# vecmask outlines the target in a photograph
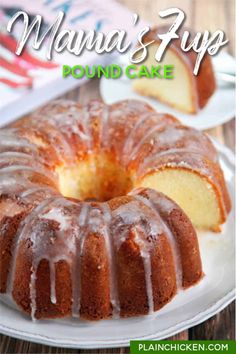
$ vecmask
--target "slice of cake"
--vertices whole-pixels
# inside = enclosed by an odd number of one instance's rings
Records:
[[[215,77],[210,56],[207,53],[201,63],[197,76],[193,75],[193,71],[196,59],[196,53],[192,50],[188,52],[183,52],[180,47],[180,40],[178,39],[172,40],[171,44],[168,46],[162,58],[162,61],[158,63],[155,59],[155,55],[160,43],[157,33],[164,33],[168,30],[168,26],[163,26],[158,28],[155,28],[146,35],[144,42],[149,42],[154,40],[154,42],[148,46],[148,58],[137,66],[145,65],[148,68],[159,65],[172,65],[174,66],[172,79],[157,78],[150,79],[145,77],[134,79],[133,84],[133,89],[142,95],[152,97],[173,107],[174,108],[184,112],[193,114],[206,105],[209,99],[214,93],[216,86]]]

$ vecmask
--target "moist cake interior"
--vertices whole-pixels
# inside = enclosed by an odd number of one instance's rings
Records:
[[[156,78],[147,78],[145,77],[134,79],[133,84],[133,89],[142,95],[158,98],[160,101],[168,104],[187,113],[194,113],[196,110],[196,104],[192,88],[194,82],[186,68],[186,63],[177,55],[175,51],[170,49],[166,50],[164,57],[159,63],[155,60],[155,56],[158,46],[156,42],[155,44],[149,46],[149,54],[147,58],[141,65],[145,65],[150,70],[151,66],[163,65],[173,65],[173,79]]]
[[[84,201],[96,201],[103,202],[119,196],[127,195],[132,189],[142,187],[155,189],[165,194],[177,202],[181,208],[185,211],[194,225],[201,229],[211,229],[217,231],[217,226],[220,221],[221,216],[213,186],[206,180],[192,171],[178,168],[178,169],[171,168],[155,172],[137,180],[135,173],[127,172],[110,154],[91,154],[84,160],[72,166],[61,166],[56,168],[59,184],[59,190],[63,196]]]

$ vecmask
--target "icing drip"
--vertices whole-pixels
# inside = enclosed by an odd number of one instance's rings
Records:
[[[67,162],[73,162],[74,158],[74,154],[70,144],[69,143],[62,132],[66,128],[60,129],[60,128],[57,122],[54,117],[47,117],[41,121],[37,119],[38,125],[39,126],[36,126],[38,131],[40,131],[42,135],[47,142],[49,146],[53,148],[58,160],[66,163]],[[45,125],[49,122],[50,126]]]
[[[52,145],[59,160],[60,160],[64,157],[63,156],[65,157],[64,161],[68,162],[66,161],[72,162],[74,158],[74,156],[72,150],[70,146],[62,134],[58,130],[55,130],[55,133],[51,133],[50,136],[51,137],[52,135],[52,139],[54,136],[56,140],[59,136],[62,143],[62,146],[60,146],[52,142]],[[61,150],[61,149],[63,149],[63,154]]]
[[[49,180],[52,185],[55,185],[55,180],[50,172],[45,172],[45,170],[40,169],[42,168],[37,169],[34,167],[27,166],[21,165],[12,165],[14,166],[9,166],[1,168],[0,169],[0,175],[5,175],[5,178],[9,179],[9,175],[11,176],[15,171],[14,179],[12,179],[13,184],[17,183],[19,179],[20,180],[23,180],[23,178],[26,182],[28,178],[37,174],[41,175],[45,177]]]
[[[87,219],[89,209],[89,205],[88,203],[84,203],[81,210],[79,217],[79,224],[82,228],[85,224]]]
[[[38,171],[46,176],[50,176],[50,178],[55,178],[52,173],[47,170],[40,164],[36,161],[29,155],[24,153],[16,152],[12,151],[14,152],[6,152],[0,153],[0,169],[2,173],[5,172],[13,172],[15,171],[24,169],[37,172]]]
[[[83,127],[85,131],[85,135],[88,137],[87,142],[87,148],[88,152],[91,152],[92,150],[92,139],[91,132],[88,125],[90,114],[88,109],[86,105],[83,109],[82,117]]]
[[[133,200],[128,203],[120,206],[115,210],[113,211],[113,215],[115,219],[114,226],[112,223],[114,234],[119,235],[119,237],[115,237],[114,241],[116,246],[118,250],[121,245],[127,238],[130,230],[130,226],[132,227],[135,225],[146,225],[145,233],[154,237],[162,232],[162,227],[157,223],[155,219],[155,215],[154,211],[150,210],[150,207],[145,209],[145,207],[140,208],[140,203],[137,203],[137,200]]]
[[[18,232],[15,239],[13,247],[13,251],[12,266],[11,268],[7,286],[7,292],[9,295],[12,294],[13,288],[15,270],[16,264],[16,260],[20,241],[24,235],[24,234],[29,232],[31,226],[30,222],[36,214],[38,210],[39,211],[50,201],[49,200],[45,201],[44,201],[37,206],[26,218],[22,227]],[[36,292],[35,288],[36,276],[34,267],[32,265],[31,270],[31,274],[29,287],[30,289],[31,313],[31,318],[35,320],[36,302]]]
[[[35,186],[33,187],[32,187],[23,191],[20,195],[22,198],[26,198],[32,196],[32,194],[36,194],[42,192],[40,193],[44,193],[44,194],[48,192],[50,194],[54,194],[57,192],[52,188],[43,186]]]
[[[80,246],[80,256],[84,255],[83,254],[84,245],[86,234],[85,226],[87,225],[87,222],[89,222],[89,216],[90,206],[89,204],[85,205],[87,204],[83,205],[81,213],[79,217],[79,224],[83,231],[82,230],[82,234]]]
[[[44,117],[46,113],[45,121],[51,120],[55,121],[51,124],[56,125],[57,130],[58,128],[71,139],[71,133],[79,137],[82,141],[86,141],[90,138],[80,129],[79,124],[80,123],[79,119],[79,115],[81,112],[82,108],[73,101],[64,102],[63,100],[59,100],[55,101],[55,105],[50,105],[51,110],[49,114],[42,109],[42,114]]]
[[[144,205],[143,201],[138,199],[132,200],[129,203],[122,205],[112,212],[116,222],[112,224],[114,234],[120,236],[115,238],[116,242],[115,243],[118,249],[125,240],[126,240],[130,233],[130,231],[134,233],[135,237],[134,241],[140,247],[140,254],[142,258],[144,267],[145,279],[148,303],[149,313],[151,314],[154,309],[152,281],[151,253],[150,253],[152,245],[148,241],[148,239],[155,240],[158,236],[158,235],[163,233],[163,225],[157,222],[154,210],[148,206]]]
[[[36,300],[36,272],[32,265],[32,270],[31,274],[29,287],[30,289],[30,293],[31,311],[31,318],[34,322],[36,320],[35,316],[37,307]]]
[[[80,259],[83,254],[85,240],[87,236],[91,233],[96,233],[101,234],[104,238],[107,251],[109,268],[109,275],[110,299],[113,309],[113,316],[116,317],[118,316],[120,311],[118,298],[115,280],[115,272],[113,263],[112,258],[113,251],[112,242],[109,229],[109,226],[111,218],[111,213],[109,207],[107,203],[99,204],[95,204],[93,205],[88,203],[83,205],[79,217],[79,224],[81,228],[80,233]],[[77,281],[77,288],[73,297],[74,299],[78,298],[78,301],[73,301],[74,304],[73,309],[73,316],[78,316],[80,309],[80,298],[81,286]],[[81,261],[79,261],[79,269],[81,264]]]
[[[7,187],[11,187],[16,186],[16,184],[21,182],[22,186],[22,189],[25,182],[26,181],[22,178],[17,178],[14,176],[13,176],[2,175],[2,177],[0,173],[0,191]]]
[[[161,217],[153,202],[140,195],[136,195],[135,198],[152,209],[155,213],[158,219],[158,221],[162,227],[165,234],[171,246],[174,260],[176,275],[176,280],[177,290],[181,289],[182,287],[182,280],[183,276],[181,258],[179,247],[174,235],[165,222]]]
[[[183,153],[183,159],[185,153],[188,158],[190,153],[191,154],[193,154],[197,155],[204,156],[202,152],[196,149],[196,151],[185,148],[172,148],[170,149],[158,152],[153,155],[145,157],[143,161],[139,166],[139,171],[143,169],[145,170],[151,167],[152,167],[152,163],[154,163],[154,168],[157,163],[159,159],[160,158],[165,156],[172,155],[177,156],[175,155],[180,154],[182,156]],[[173,165],[177,166],[181,164],[181,162],[178,163],[179,162],[173,162]],[[187,167],[191,169],[193,167],[186,163],[186,167]],[[183,161],[182,161],[183,164],[185,162]]]
[[[41,218],[41,219],[45,219],[55,221],[60,225],[60,231],[64,231],[68,229],[69,225],[69,222],[71,218],[70,216],[65,216],[62,211],[62,210],[53,208],[55,209],[51,209],[48,213],[42,215]]]
[[[12,166],[8,166],[3,168],[1,168],[1,173],[8,172],[6,173],[10,172],[23,171],[25,170],[35,172],[35,169],[31,167],[22,165],[16,165]]]
[[[32,243],[33,259],[31,271],[30,288],[31,311],[31,317],[34,321],[37,308],[36,297],[36,274],[38,267],[39,264],[41,260],[46,258],[46,254],[44,256],[42,251],[38,256],[37,248],[38,246],[36,243],[35,232],[33,231],[30,236],[30,239]],[[50,296],[51,300],[56,300],[55,295],[55,274],[54,276],[55,271],[51,260],[49,261],[50,275],[50,283],[51,281],[50,290]],[[28,225],[30,225],[34,220],[34,216],[39,216],[39,213],[42,211],[45,206],[49,206],[50,202],[54,203],[54,199],[53,201],[49,201],[44,202],[37,207],[31,214],[30,220],[28,221]],[[27,237],[28,231],[27,233],[26,231],[24,235],[24,228],[22,231],[21,238]],[[54,273],[52,273],[52,268],[53,266]],[[27,227],[27,221],[26,223],[26,229]]]
[[[0,135],[0,152],[5,152],[14,151],[15,151],[16,148],[16,153],[20,148],[20,152],[29,153],[35,152],[37,150],[36,149],[35,145],[31,144],[27,139],[22,138],[18,136],[17,135],[15,131],[10,131],[2,129],[1,128]],[[10,149],[8,150],[6,151],[6,149]]]
[[[118,318],[120,313],[120,306],[119,302],[117,286],[115,270],[114,261],[113,263],[114,255],[113,244],[111,235],[110,230],[110,225],[112,217],[108,202],[102,204],[103,213],[105,224],[104,236],[106,245],[106,247],[108,254],[109,268],[110,298],[113,310],[113,318]]]
[[[139,245],[140,249],[140,253],[143,260],[145,276],[146,288],[148,302],[149,314],[152,314],[154,311],[153,289],[152,286],[152,274],[151,259],[150,252],[142,238],[141,238],[139,233],[140,231],[138,227],[135,227],[132,229],[135,235],[135,242]]]
[[[158,134],[158,141],[161,146],[169,146],[169,144],[174,145],[175,145],[185,137],[185,133],[184,129],[183,131],[181,126],[166,126],[165,124],[165,129]]]
[[[69,217],[64,214],[62,210],[67,207],[77,206],[75,204],[60,197],[60,198],[53,197],[42,202],[29,214],[25,220],[23,228],[19,231],[13,260],[14,264],[12,268],[14,270],[16,263],[16,256],[21,243],[24,240],[30,239],[32,246],[31,248],[33,253],[31,270],[30,285],[31,316],[34,320],[37,309],[36,298],[36,283],[37,277],[36,275],[39,264],[43,259],[47,260],[49,264],[50,274],[50,299],[53,304],[57,303],[55,285],[55,264],[61,260],[65,260],[69,264],[71,264],[71,255],[76,253],[73,240],[68,243],[64,233],[71,228],[71,216]],[[47,225],[47,220],[51,220],[56,221],[59,225],[59,230],[54,232],[45,231],[45,225]],[[9,289],[11,293],[14,280],[11,277],[11,283]]]
[[[52,246],[52,255],[49,249],[48,255],[46,252],[38,252],[42,254],[41,259],[45,258],[48,260],[50,268],[50,298],[52,303],[55,304],[57,303],[56,292],[56,277],[55,264],[61,260],[65,260],[68,264],[72,265],[71,256],[75,257],[76,251],[76,242],[75,235],[68,244],[66,237],[66,232],[72,230],[73,230],[73,215],[65,215],[64,207],[72,207],[73,203],[59,199],[57,199],[57,204],[45,214],[41,212],[40,219],[43,219],[55,221],[59,224],[59,231],[56,232],[57,239],[54,241],[53,236],[51,240]],[[55,250],[54,243],[56,243],[57,251],[54,255]]]
[[[79,317],[80,313],[81,301],[81,272],[80,274],[81,268],[81,257],[83,253],[83,249],[85,236],[85,232],[84,227],[86,225],[87,217],[88,219],[89,206],[86,202],[82,206],[81,210],[78,217],[77,216],[78,221],[79,231],[78,239],[76,242],[76,259],[74,263],[72,265],[72,275],[73,285],[72,292],[73,290],[72,299],[72,316],[75,317]],[[79,273],[78,275],[78,271],[79,269]]]
[[[166,123],[163,121],[161,121],[158,123],[147,132],[138,143],[130,155],[130,161],[134,160],[137,156],[140,150],[143,146],[145,142],[149,139],[151,140],[148,142],[153,145],[151,138],[152,135],[165,126]]]
[[[22,152],[10,151],[5,151],[0,153],[0,161],[9,160],[11,161],[11,159],[22,159],[31,160],[32,163],[32,157],[28,154]]]
[[[109,106],[102,103],[91,104],[83,108],[76,104],[60,102],[48,106],[22,125],[21,129],[0,130],[0,194],[7,195],[7,202],[1,202],[2,215],[20,213],[21,209],[29,213],[18,229],[12,250],[12,261],[7,288],[8,294],[12,294],[18,254],[28,246],[27,252],[32,252],[32,261],[29,282],[31,314],[33,320],[37,315],[37,296],[36,291],[37,273],[42,261],[46,261],[49,268],[50,286],[49,302],[55,311],[60,308],[59,288],[57,288],[57,277],[60,277],[59,267],[65,262],[71,274],[72,291],[71,300],[72,317],[80,317],[82,292],[81,285],[83,257],[87,251],[87,239],[93,233],[100,238],[98,245],[103,249],[105,242],[106,260],[104,274],[107,274],[108,261],[110,301],[114,318],[120,316],[120,303],[117,280],[118,276],[115,261],[116,253],[125,241],[136,244],[135,251],[140,252],[139,259],[145,279],[147,303],[150,314],[154,311],[152,268],[152,250],[160,235],[165,235],[171,246],[177,278],[177,287],[182,288],[182,264],[177,242],[156,202],[132,192],[129,196],[106,203],[73,201],[62,197],[57,189],[59,177],[54,170],[58,172],[61,167],[69,170],[71,166],[76,167],[77,162],[82,161],[94,175],[101,173],[103,165],[94,156],[108,157],[108,162],[114,158],[131,177],[137,178],[140,171],[144,172],[161,158],[173,154],[173,160],[167,161],[171,166],[176,165],[191,168],[191,161],[184,159],[185,155],[190,155],[191,159],[206,153],[209,142],[193,131],[187,138],[184,129],[180,128],[179,123],[170,117],[165,120],[163,114],[157,115],[148,105],[134,101],[119,103]],[[158,203],[169,213],[173,208],[173,204],[167,199],[163,198]],[[209,171],[197,162],[193,168],[209,176]],[[181,162],[175,157],[181,154]],[[10,199],[13,195],[16,204]]]
[[[7,175],[6,175],[1,176],[0,174],[0,195],[4,195],[4,194],[8,195],[9,193],[13,194],[13,193],[17,195],[19,193],[23,191],[31,186],[31,183],[22,178],[18,178]]]
[[[55,268],[55,264],[51,261],[49,262],[50,268],[50,299],[53,304],[55,304],[57,303],[56,292],[56,279]]]
[[[109,112],[109,107],[107,106],[103,108],[101,119],[101,126],[100,141],[103,145],[105,140],[106,142],[107,140],[108,132],[108,128]]]
[[[150,112],[145,112],[144,114],[140,114],[140,118],[136,123],[133,128],[132,130],[131,128],[129,135],[128,135],[123,148],[123,161],[125,165],[127,161],[127,158],[130,158],[130,154],[134,145],[135,136],[138,129],[141,125],[145,123],[145,121],[149,119],[150,117]]]

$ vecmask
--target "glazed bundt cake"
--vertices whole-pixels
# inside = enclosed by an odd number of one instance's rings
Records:
[[[9,128],[0,130],[0,289],[3,297],[11,298],[22,310],[35,318],[53,318],[71,316],[94,320],[117,316],[127,317],[151,313],[159,309],[172,299],[178,290],[196,284],[203,275],[196,234],[190,221],[183,210],[173,201],[157,190],[164,191],[179,203],[197,226],[216,230],[224,220],[231,207],[222,172],[218,163],[216,151],[207,137],[193,129],[184,127],[174,118],[168,115],[156,113],[150,106],[138,101],[124,101],[108,106],[97,100],[83,107],[73,102],[59,101],[48,105],[31,116],[17,122]]]
[[[196,113],[206,105],[208,101],[215,91],[216,87],[216,84],[214,72],[210,55],[206,53],[204,58],[201,63],[198,74],[194,76],[193,72],[195,64],[198,55],[192,50],[185,52],[181,49],[181,39],[174,39],[165,51],[165,53],[160,63],[155,60],[155,56],[160,44],[157,34],[167,33],[169,26],[161,26],[158,28],[154,28],[145,36],[144,41],[146,43],[153,42],[148,48],[149,54],[146,60],[139,65],[146,65],[149,70],[152,66],[156,67],[157,64],[166,65],[173,65],[173,79],[160,79],[156,78],[152,79],[143,77],[142,78],[134,79],[133,85],[133,89],[142,95],[152,97],[173,107],[181,111],[188,113]],[[186,29],[183,27],[182,32]]]

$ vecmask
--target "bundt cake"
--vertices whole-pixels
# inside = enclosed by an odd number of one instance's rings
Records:
[[[197,56],[197,54],[192,50],[185,52],[181,49],[181,39],[174,39],[167,48],[163,57],[160,63],[155,60],[155,55],[160,43],[159,37],[157,37],[157,34],[167,33],[169,26],[160,26],[159,28],[155,28],[148,33],[144,39],[144,43],[154,42],[148,46],[148,52],[149,54],[146,60],[139,65],[144,65],[148,68],[155,67],[159,64],[163,65],[173,65],[173,79],[162,79],[156,78],[152,79],[144,77],[134,79],[133,85],[133,89],[142,95],[155,98],[177,109],[186,113],[195,113],[206,105],[209,99],[213,94],[216,88],[216,83],[210,55],[206,53],[204,58],[201,63],[198,74],[195,76],[193,72]]]
[[[142,102],[128,100],[108,106],[97,100],[83,107],[76,103],[67,101],[53,102],[30,116],[20,120],[7,129],[0,130],[0,285],[1,297],[10,299],[33,318],[53,318],[71,316],[92,320],[103,319],[112,316],[133,316],[146,314],[158,310],[173,298],[179,288],[186,288],[197,283],[203,275],[196,234],[192,225],[185,213],[176,203],[157,190],[166,192],[181,204],[197,226],[216,229],[225,219],[231,207],[222,172],[218,163],[216,151],[207,137],[196,130],[182,126],[175,118],[164,114],[158,114],[149,106]]]

